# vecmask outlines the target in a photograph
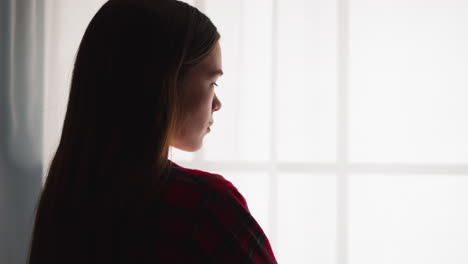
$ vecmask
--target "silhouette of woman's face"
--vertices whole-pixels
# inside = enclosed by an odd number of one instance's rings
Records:
[[[187,74],[183,80],[179,82],[178,88],[181,92],[182,121],[177,124],[175,133],[171,136],[170,145],[179,149],[192,152],[201,148],[204,136],[210,131],[209,127],[213,122],[213,112],[218,111],[221,107],[221,103],[217,97],[214,90],[216,86],[215,83],[222,73],[222,66],[221,49],[218,41],[209,54],[202,61],[187,72]]]

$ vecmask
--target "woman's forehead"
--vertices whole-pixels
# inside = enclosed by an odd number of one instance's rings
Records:
[[[220,46],[218,41],[213,48],[207,56],[202,60],[200,64],[205,68],[209,70],[221,70],[222,66],[222,56]]]

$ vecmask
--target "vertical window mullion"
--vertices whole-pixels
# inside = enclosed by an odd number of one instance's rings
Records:
[[[270,227],[269,234],[270,240],[277,244],[278,222],[278,202],[277,204],[278,189],[277,150],[276,142],[277,134],[276,129],[277,125],[276,120],[276,104],[277,106],[276,97],[277,83],[276,79],[277,73],[277,45],[278,25],[277,27],[278,19],[277,0],[272,0],[272,18],[271,22],[272,38],[272,44],[271,83],[271,94],[270,131],[269,176],[269,209]]]
[[[349,171],[347,171],[348,166],[348,148],[349,144],[348,139],[348,100],[349,48],[349,0],[337,0],[337,54],[337,93],[338,97],[337,110],[337,166],[338,171],[337,176],[337,217],[336,221],[337,225],[336,239],[337,247],[337,264],[344,264],[348,263],[348,207],[348,193],[349,185],[348,180]]]

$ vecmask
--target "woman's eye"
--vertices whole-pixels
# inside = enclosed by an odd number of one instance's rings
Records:
[[[211,84],[215,86],[218,87],[218,84],[216,83]]]

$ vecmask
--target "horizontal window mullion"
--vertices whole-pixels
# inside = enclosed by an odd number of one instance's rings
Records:
[[[274,163],[262,162],[246,162],[242,161],[234,162],[215,162],[201,161],[199,162],[178,162],[182,165],[188,167],[199,167],[207,170],[240,171],[256,171],[269,170],[273,165],[278,172],[301,172],[334,173],[343,172],[348,174],[359,173],[378,173],[401,174],[439,174],[462,175],[468,175],[468,164],[449,164],[445,165],[423,164],[380,163],[354,163],[350,164],[326,163],[303,163],[281,162]]]

